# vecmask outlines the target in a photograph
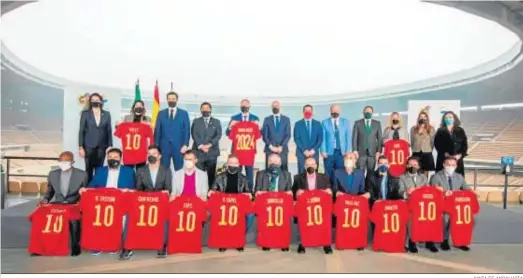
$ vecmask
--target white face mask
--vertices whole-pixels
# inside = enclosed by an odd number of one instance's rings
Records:
[[[191,160],[185,160],[184,162],[185,168],[189,169],[193,169],[194,165],[194,162]]]
[[[344,162],[344,166],[347,168],[354,168],[355,164],[355,162],[354,161],[349,159],[350,160],[345,160]]]
[[[455,172],[456,167],[448,166],[446,166],[445,169],[446,174],[450,176],[451,175]]]
[[[72,167],[72,163],[68,161],[60,161],[59,163],[59,167],[62,171],[66,171],[70,169]]]

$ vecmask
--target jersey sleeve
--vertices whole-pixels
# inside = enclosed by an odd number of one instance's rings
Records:
[[[127,123],[122,123],[115,129],[114,136],[115,136],[119,138],[123,137],[123,129],[125,128],[126,124]]]
[[[476,214],[479,213],[480,209],[480,207],[478,199],[474,191],[466,191],[467,193],[467,195],[469,195],[471,200],[471,204],[472,214]]]
[[[253,124],[253,131],[254,141],[255,141],[261,138],[262,137],[258,124],[254,123]]]
[[[238,129],[237,127],[238,123],[236,123],[231,129],[228,137],[230,137],[228,138],[234,142],[236,137],[236,134]],[[234,150],[234,145],[233,148]]]

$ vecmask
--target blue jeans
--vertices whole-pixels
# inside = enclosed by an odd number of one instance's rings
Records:
[[[254,216],[255,218],[254,214],[250,213],[252,214],[248,214],[247,217],[246,234],[250,228],[251,227],[254,220]]]
[[[164,230],[164,246],[167,246],[168,242],[169,232],[169,222],[167,221],[165,221]]]

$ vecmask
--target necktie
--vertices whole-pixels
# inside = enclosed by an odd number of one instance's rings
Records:
[[[172,109],[170,109],[169,118],[169,119],[173,120],[171,119],[174,119],[174,115],[172,114],[174,114]]]
[[[206,129],[208,127],[209,119],[208,118],[204,118],[205,124]]]
[[[280,122],[280,118],[279,116],[275,116],[275,128],[277,132],[279,132]]]
[[[276,184],[277,176],[275,175],[271,175],[270,179],[270,183],[269,190],[271,192],[275,192],[276,190]]]
[[[311,125],[310,121],[306,121],[306,124],[307,132],[309,136],[310,139],[311,136],[311,128],[310,123]]]
[[[387,196],[387,176],[383,176],[382,178],[381,185],[381,189],[382,199],[385,200]]]
[[[247,122],[245,121],[247,121],[247,116],[243,116],[243,121]]]
[[[335,149],[341,150],[339,149],[341,149],[341,145],[339,135],[339,130],[338,125],[336,120],[334,123],[335,135],[334,133],[335,139],[335,145],[336,143]]]
[[[366,120],[365,122],[365,126],[368,130],[370,128],[370,124],[368,120]]]
[[[449,175],[448,180],[448,182],[450,190],[453,190],[453,184],[452,179]]]

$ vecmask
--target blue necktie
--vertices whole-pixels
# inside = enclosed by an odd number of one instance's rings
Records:
[[[275,116],[275,126],[276,132],[279,132],[280,124],[280,118],[279,116]]]
[[[247,120],[247,116],[243,116],[243,121],[246,122]]]
[[[339,130],[338,126],[335,120],[334,124],[334,128],[335,134],[334,133],[336,146],[335,149],[341,150],[339,149],[341,149],[341,145],[339,135]]]
[[[311,136],[311,130],[310,123],[311,125],[310,121],[307,120],[306,123],[306,127],[309,138],[310,140]]]
[[[382,199],[385,200],[387,196],[387,175],[383,176],[381,183],[381,189]]]
[[[449,175],[448,180],[449,188],[452,192],[453,188],[453,184],[452,179]]]

